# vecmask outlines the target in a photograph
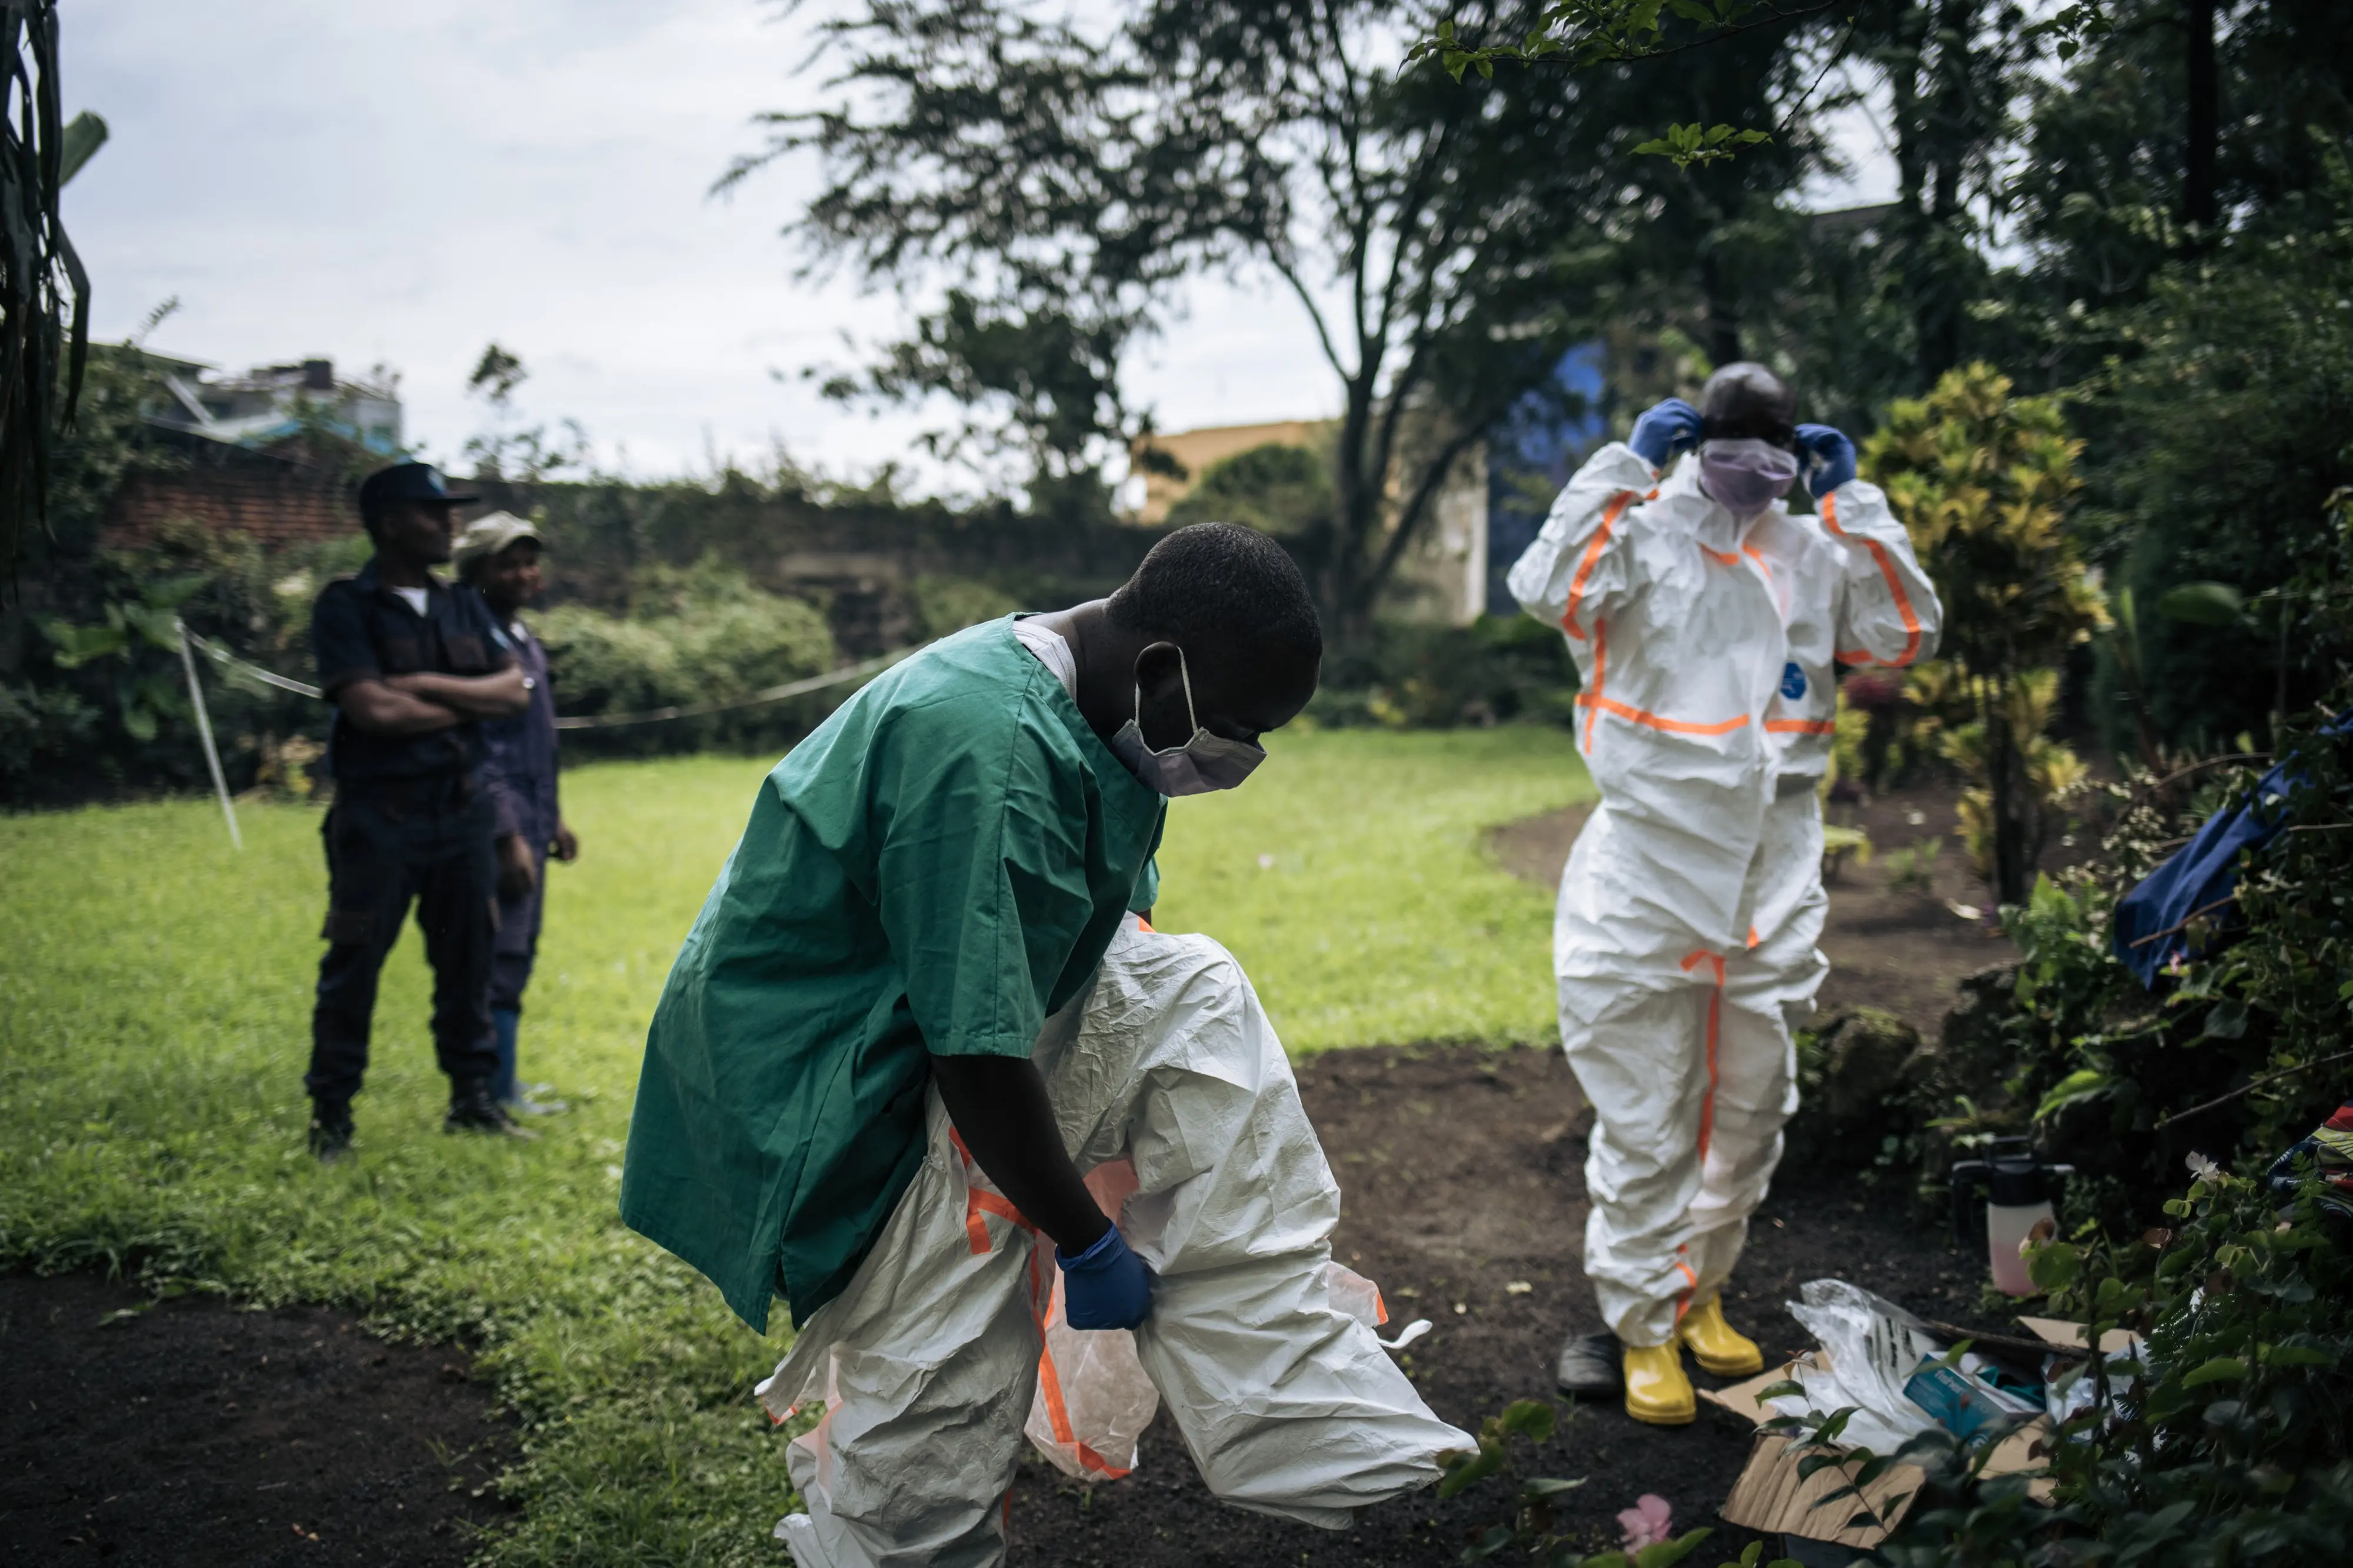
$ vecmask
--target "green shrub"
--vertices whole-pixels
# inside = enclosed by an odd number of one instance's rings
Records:
[[[2170,590],[2202,580],[2226,583],[2250,597],[2286,584],[2329,539],[2327,504],[2353,478],[2353,448],[2345,411],[2353,406],[2353,176],[2340,150],[2329,149],[2319,187],[2294,197],[2269,222],[2233,239],[2217,254],[2175,264],[2159,277],[2147,302],[2121,318],[2122,353],[2084,391],[2115,433],[2099,449],[2103,498],[2112,509],[2121,581],[2143,606],[2137,650],[2149,716],[2161,741],[2214,749],[2242,731],[2265,732],[2284,675],[2290,712],[2308,705],[2330,683],[2306,657],[2306,627],[2209,625],[2147,613]],[[2126,703],[2105,701],[2114,747],[2130,744]],[[2104,679],[2112,691],[2123,685],[2112,649]]]
[[[911,632],[917,639],[930,640],[1028,607],[997,586],[975,579],[938,574],[919,575],[910,586],[909,595],[913,612]]]
[[[2084,1367],[2100,1397],[2045,1443],[2053,1507],[2035,1505],[2025,1475],[1987,1479],[1978,1471],[1992,1444],[1972,1451],[1938,1432],[1909,1447],[1902,1457],[1925,1468],[1927,1480],[1912,1513],[1881,1550],[1894,1568],[1971,1568],[1997,1564],[2135,1564],[2141,1568],[2253,1568],[2337,1561],[2353,1530],[2353,1474],[2346,1412],[2353,1407],[2353,1259],[2316,1207],[2316,1180],[2284,1209],[2263,1183],[2192,1162],[2200,1173],[2187,1194],[2166,1202],[2166,1224],[2128,1238],[2055,1240],[2030,1255],[2035,1280],[2052,1292],[2052,1310],[2088,1322],[2092,1343],[2117,1326],[2144,1335],[2145,1357],[2114,1353]]]
[[[1329,529],[1337,505],[1329,457],[1322,452],[1291,445],[1269,444],[1240,452],[1207,467],[1192,488],[1171,507],[1167,520],[1173,527],[1214,521],[1241,523],[1290,542],[1312,540]]]
[[[1464,626],[1398,622],[1379,623],[1369,657],[1328,658],[1321,689],[1307,710],[1319,723],[1437,729],[1517,721],[1572,722],[1578,679],[1559,631],[1525,616],[1489,616]]]
[[[618,617],[573,605],[534,617],[534,629],[547,647],[559,710],[568,714],[609,715],[723,703],[826,670],[836,663],[833,639],[820,613],[803,601],[765,593],[737,569],[708,557],[690,568],[651,567],[640,574],[630,614]],[[586,752],[639,753],[723,747],[739,750],[776,749],[810,726],[839,692],[606,731],[587,730],[567,735],[565,744]]]
[[[131,790],[208,788],[173,619],[258,665],[302,679],[310,676],[308,626],[312,601],[327,579],[356,568],[367,552],[364,538],[269,552],[248,535],[221,533],[193,521],[168,520],[145,547],[96,552],[71,571],[52,574],[22,679],[0,689],[0,798],[14,804],[51,804]],[[325,705],[241,677],[224,666],[200,665],[207,708],[230,788],[242,793],[280,763],[289,742],[314,749],[324,740],[332,714]]]

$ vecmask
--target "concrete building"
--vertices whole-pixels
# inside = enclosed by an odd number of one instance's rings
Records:
[[[260,450],[320,425],[390,459],[401,450],[403,416],[395,376],[379,367],[364,378],[337,378],[332,360],[322,358],[254,367],[241,376],[226,376],[204,363],[155,354],[170,399],[148,413],[152,426],[187,438]]]

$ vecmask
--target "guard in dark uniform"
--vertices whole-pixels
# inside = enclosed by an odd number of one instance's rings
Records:
[[[561,816],[558,793],[558,735],[546,652],[519,615],[539,594],[543,542],[533,522],[502,510],[473,521],[457,544],[456,560],[461,579],[481,594],[512,655],[534,683],[529,706],[520,717],[483,723],[484,776],[497,811],[500,921],[495,941],[490,1006],[501,1062],[492,1092],[512,1115],[550,1114],[565,1109],[563,1101],[538,1098],[517,1080],[517,1050],[523,996],[533,971],[541,930],[548,858],[569,863],[578,856],[578,841]]]
[[[336,793],[323,828],[331,884],[307,1086],[313,1103],[310,1146],[325,1162],[342,1157],[353,1141],[351,1101],[362,1087],[380,969],[414,901],[434,977],[432,1027],[438,1063],[452,1083],[446,1130],[521,1134],[491,1093],[497,1061],[488,1003],[497,905],[493,800],[481,784],[480,721],[519,714],[531,699],[528,679],[503,647],[491,612],[472,589],[441,584],[428,568],[450,560],[454,507],[478,498],[450,494],[440,474],[422,463],[402,463],[372,473],[359,489],[360,510],[376,552],[356,575],[329,584],[315,605],[311,636],[322,689],[337,708],[327,757]]]

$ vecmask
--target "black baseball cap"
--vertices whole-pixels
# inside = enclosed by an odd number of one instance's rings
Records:
[[[357,502],[364,521],[372,523],[382,519],[392,506],[404,502],[423,502],[455,505],[480,501],[480,495],[451,493],[443,476],[435,467],[420,462],[406,462],[383,468],[367,476],[360,487]]]

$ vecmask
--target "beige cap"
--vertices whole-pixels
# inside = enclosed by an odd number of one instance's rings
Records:
[[[532,521],[501,510],[478,519],[470,524],[455,544],[454,562],[462,570],[475,562],[494,556],[518,541],[529,540],[544,546],[545,541]]]

